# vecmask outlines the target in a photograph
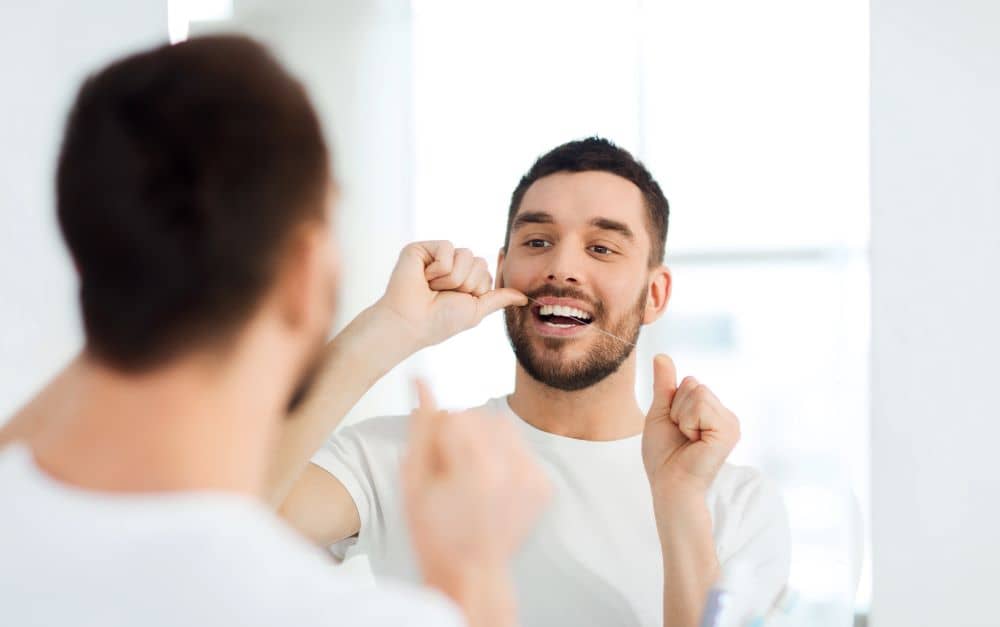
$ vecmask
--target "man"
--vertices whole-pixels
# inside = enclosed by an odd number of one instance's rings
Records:
[[[70,114],[59,159],[57,189],[59,224],[78,270],[86,349],[9,423],[0,437],[0,496],[6,504],[0,523],[0,625],[178,626],[351,625],[512,625],[516,617],[508,562],[546,498],[545,480],[510,424],[476,415],[439,416],[424,391],[423,409],[414,416],[403,478],[406,514],[425,587],[403,585],[367,590],[332,572],[326,559],[258,501],[276,441],[298,426],[284,417],[308,386],[333,313],[337,263],[328,214],[334,188],[318,120],[301,86],[258,44],[241,37],[213,37],[155,49],[118,61],[86,81]],[[408,248],[386,293],[386,303],[407,312],[413,329],[429,336],[453,334],[503,306],[525,301],[514,290],[490,290],[491,278],[481,265],[457,266],[453,251],[431,246]],[[450,286],[437,293],[428,282]]]
[[[594,138],[564,144],[538,159],[513,192],[504,245],[498,259],[497,286],[518,289],[530,298],[530,306],[506,309],[506,328],[518,362],[514,393],[485,404],[519,427],[556,488],[553,505],[516,559],[514,572],[524,625],[698,625],[708,591],[724,572],[746,572],[747,580],[736,592],[747,615],[763,614],[781,592],[789,570],[789,542],[785,512],[779,494],[753,470],[723,464],[739,437],[738,419],[703,385],[690,376],[678,385],[671,358],[659,355],[654,364],[654,403],[645,414],[635,400],[636,344],[641,327],[658,319],[667,308],[672,278],[663,261],[669,207],[657,182],[629,153],[604,140]],[[345,412],[349,390],[357,397],[379,376],[412,351],[444,338],[414,338],[402,312],[396,325],[378,324],[367,311],[333,342],[321,381],[337,382],[339,405],[325,402],[321,393],[304,402],[297,437],[284,441],[270,485],[273,498],[288,519],[310,537],[344,557],[347,548],[367,555],[376,575],[416,577],[398,494],[395,469],[406,431],[403,418],[370,419],[341,431],[306,464],[306,459]],[[397,349],[378,351],[379,361],[361,365],[351,347],[375,336]],[[455,258],[471,264],[471,253],[460,251]]]

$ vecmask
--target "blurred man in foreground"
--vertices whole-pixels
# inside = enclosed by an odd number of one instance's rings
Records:
[[[546,499],[545,481],[509,424],[475,414],[452,416],[436,413],[427,393],[412,422],[403,483],[407,514],[424,584],[361,588],[333,572],[322,555],[269,512],[258,499],[269,478],[274,446],[302,427],[288,414],[309,387],[321,358],[334,307],[338,265],[329,223],[336,190],[317,118],[301,86],[260,46],[242,37],[214,37],[151,50],[115,63],[85,81],[69,117],[57,170],[58,221],[80,276],[80,297],[86,349],[20,411],[0,435],[0,495],[8,505],[0,523],[0,625],[241,625],[512,625],[516,613],[507,563]],[[525,297],[512,290],[494,290],[483,267],[455,263],[455,251],[432,243],[407,247],[384,299],[367,314],[385,320],[404,310],[419,337],[448,336]],[[366,343],[361,359],[382,345]]]

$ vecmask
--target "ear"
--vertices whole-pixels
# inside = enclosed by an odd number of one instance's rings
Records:
[[[642,324],[647,325],[653,323],[661,317],[666,309],[670,298],[672,285],[672,277],[670,269],[662,265],[650,271],[650,281],[647,290],[647,299]]]
[[[503,266],[506,253],[505,248],[501,248],[498,253],[498,256],[496,270],[496,275],[494,281],[494,289],[504,288],[503,273]]]

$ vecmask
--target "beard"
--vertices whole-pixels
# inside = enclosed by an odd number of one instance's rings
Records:
[[[299,408],[309,395],[319,375],[323,361],[323,353],[325,342],[319,345],[317,349],[304,368],[302,373],[299,377],[290,397],[286,405],[286,416],[290,417]]]
[[[551,337],[534,337],[533,321],[534,307],[513,307],[505,309],[504,316],[507,335],[518,362],[529,376],[546,386],[565,391],[577,391],[593,386],[617,371],[632,352],[638,339],[646,302],[646,287],[642,290],[635,304],[616,320],[607,321],[603,304],[588,298],[578,290],[571,288],[557,288],[549,286],[525,295],[535,299],[545,296],[573,298],[590,303],[593,307],[592,323],[616,337],[600,334],[586,355],[572,362],[565,354],[573,340]]]
[[[326,358],[326,348],[329,328],[325,328],[314,340],[312,349],[309,353],[300,369],[296,382],[286,403],[286,417],[292,417],[293,413],[300,408],[303,403],[308,397],[319,377]],[[338,302],[337,281],[335,277],[331,277],[327,284],[327,298],[330,305],[330,322],[332,323],[333,314],[337,309]]]

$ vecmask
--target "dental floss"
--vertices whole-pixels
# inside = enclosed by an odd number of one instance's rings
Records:
[[[628,341],[605,330],[593,323],[585,323],[572,317],[568,317],[580,326],[585,326],[593,328],[599,332],[618,340],[626,345],[634,347],[636,344]],[[532,297],[526,296],[526,298],[530,301],[540,305],[545,305]]]

